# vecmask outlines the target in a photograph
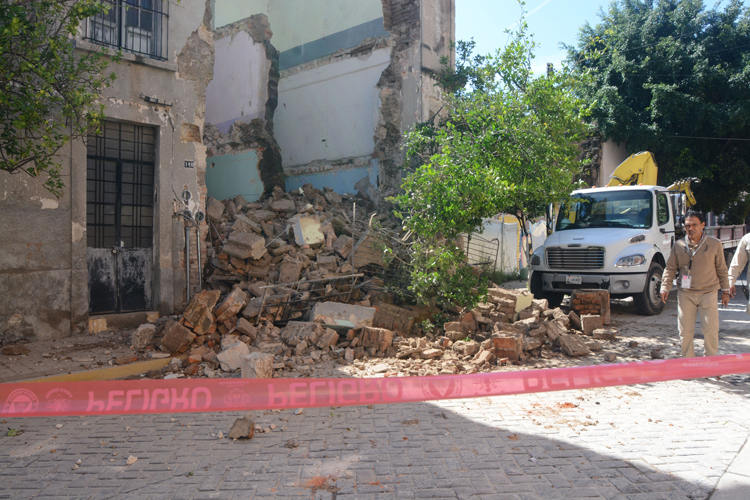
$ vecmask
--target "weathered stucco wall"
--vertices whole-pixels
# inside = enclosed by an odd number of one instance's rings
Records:
[[[215,77],[208,86],[206,96],[206,121],[215,125],[224,133],[228,132],[229,126],[238,119],[248,121],[265,118],[266,104],[268,97],[268,78],[271,62],[266,55],[266,49],[262,43],[255,42],[249,32],[241,31],[235,35],[224,37],[215,41]]]
[[[169,20],[168,61],[158,61],[125,53],[122,63],[109,66],[118,76],[112,86],[105,90],[101,99],[108,120],[122,121],[156,127],[158,136],[155,188],[153,287],[154,305],[163,315],[180,308],[185,293],[182,250],[184,246],[182,225],[172,218],[172,190],[190,189],[197,198],[205,199],[205,149],[199,136],[189,132],[202,129],[205,111],[204,93],[213,72],[213,44],[209,3],[205,0],[185,0],[172,7]],[[66,145],[60,155],[65,191],[58,201],[31,178],[0,172],[0,285],[0,331],[6,344],[19,338],[54,338],[85,331],[88,318],[88,286],[86,220],[86,148],[82,140]],[[82,50],[99,50],[97,46],[78,40],[76,45]],[[171,105],[147,103],[141,95],[153,97]],[[184,160],[195,161],[196,169],[184,169]]]
[[[219,199],[232,198],[241,194],[247,201],[255,201],[265,193],[270,193],[275,186],[284,187],[281,153],[273,135],[275,124],[274,114],[278,103],[278,52],[270,42],[273,35],[266,14],[257,14],[215,30],[216,50],[214,69],[214,79],[208,88],[206,97],[207,125],[203,138],[208,147],[208,168],[206,182],[209,195]]]

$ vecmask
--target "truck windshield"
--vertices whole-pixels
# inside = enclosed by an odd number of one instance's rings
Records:
[[[652,195],[650,191],[604,191],[574,195],[569,204],[562,204],[556,224],[556,231],[570,229],[615,227],[630,228],[650,228],[652,224]]]

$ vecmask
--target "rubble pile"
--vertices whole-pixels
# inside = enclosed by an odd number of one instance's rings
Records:
[[[604,327],[602,315],[567,313],[558,308],[549,310],[547,300],[534,300],[530,292],[490,288],[487,302],[458,315],[457,319],[423,333],[420,324],[435,311],[397,306],[376,287],[373,275],[339,295],[337,279],[367,268],[384,266],[382,255],[383,233],[399,238],[399,222],[369,210],[373,208],[363,196],[342,196],[329,189],[319,190],[308,184],[289,194],[278,188],[263,202],[249,203],[240,196],[227,200],[207,199],[210,244],[205,284],[208,288],[194,296],[181,316],[170,319],[160,332],[146,324],[133,333],[132,347],[141,351],[158,348],[162,353],[151,356],[174,357],[165,369],[147,374],[151,377],[177,377],[190,376],[259,378],[307,376],[320,367],[388,374],[420,375],[487,371],[500,364],[519,364],[532,357],[582,356],[601,349],[600,340],[614,340],[617,331]],[[603,303],[599,294],[578,297],[581,312],[593,312],[594,305]],[[290,302],[306,304],[299,311],[289,307]]]
[[[194,299],[180,321],[170,320],[158,345],[167,356],[185,355],[183,360],[176,358],[160,373],[148,373],[151,378],[192,376],[260,378],[309,376],[320,367],[337,368],[361,376],[378,375],[430,375],[487,372],[500,365],[520,364],[532,358],[550,358],[563,355],[573,357],[584,356],[602,349],[601,341],[616,340],[616,329],[603,327],[600,316],[588,315],[581,318],[573,311],[566,313],[561,308],[549,309],[546,300],[534,300],[529,292],[493,288],[489,291],[488,302],[459,316],[457,321],[445,323],[442,328],[422,334],[416,324],[421,317],[419,311],[382,303],[378,308],[328,302],[317,303],[309,321],[290,321],[286,326],[278,327],[269,321],[256,326],[245,317],[239,317],[232,331],[222,334],[215,331],[215,325],[225,316],[244,309],[241,289],[237,288],[221,302],[217,291],[204,291]],[[598,326],[586,334],[583,325]]]
[[[369,264],[382,265],[382,251],[378,250],[376,236],[368,229],[376,222],[380,230],[399,231],[399,222],[371,210],[372,206],[367,198],[350,195],[342,196],[330,189],[318,190],[307,184],[298,190],[286,193],[278,187],[264,202],[249,203],[241,196],[222,201],[209,197],[207,201],[207,212],[211,245],[208,251],[209,264],[205,282],[214,288],[226,293],[235,285],[257,298],[261,294],[260,287],[270,284],[282,284],[347,275]]]

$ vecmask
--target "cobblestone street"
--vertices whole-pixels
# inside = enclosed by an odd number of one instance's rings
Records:
[[[610,388],[416,404],[258,412],[255,421],[270,430],[247,441],[232,441],[225,437],[238,414],[188,414],[104,417],[73,417],[3,420],[3,428],[14,429],[18,435],[0,437],[0,498],[234,499],[255,498],[371,499],[404,498],[539,499],[559,498],[642,499],[708,499],[750,435],[750,387],[747,374],[724,377]],[[627,303],[613,305],[613,319],[622,336],[610,350],[618,353],[618,361],[647,358],[649,349],[662,346],[668,358],[677,354],[675,295],[662,316],[647,318],[632,315]],[[738,298],[721,314],[720,354],[750,351],[749,321]],[[637,348],[627,347],[632,339],[640,343]],[[131,455],[138,460],[126,465]]]

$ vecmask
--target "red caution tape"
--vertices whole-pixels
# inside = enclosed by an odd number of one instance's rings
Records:
[[[709,357],[626,363],[568,368],[423,377],[401,377],[334,379],[211,379],[26,383],[0,384],[0,401],[4,401],[0,417],[37,417],[46,416],[210,412],[385,404],[506,395],[626,385],[750,372],[750,353]]]

